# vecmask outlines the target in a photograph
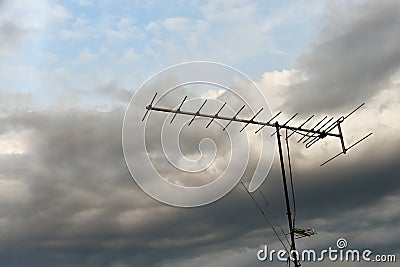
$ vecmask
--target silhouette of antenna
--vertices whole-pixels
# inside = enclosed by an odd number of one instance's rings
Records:
[[[219,115],[222,110],[225,107],[226,101],[215,114],[208,114],[200,112],[208,100],[205,100],[196,112],[186,111],[181,109],[188,96],[184,97],[177,109],[172,109],[152,106],[157,95],[156,92],[149,105],[146,106],[146,111],[142,120],[144,120],[150,111],[155,111],[175,114],[169,123],[172,123],[177,114],[193,116],[188,125],[192,124],[196,117],[210,118],[211,119],[206,126],[207,129],[214,120],[223,120],[228,122],[222,130],[225,131],[232,122],[245,123],[239,132],[242,132],[249,124],[261,126],[255,131],[255,135],[265,127],[274,127],[275,131],[271,136],[277,135],[277,139],[283,188],[285,197],[287,219],[288,219],[290,239],[290,250],[296,250],[295,240],[298,235],[310,236],[305,232],[294,227],[294,220],[292,217],[292,209],[289,197],[289,193],[286,175],[284,158],[283,156],[280,129],[286,129],[286,144],[288,147],[288,139],[295,134],[302,137],[297,142],[303,141],[306,148],[309,148],[320,140],[330,136],[340,140],[341,152],[320,164],[320,167],[330,162],[342,154],[346,154],[349,150],[363,141],[372,135],[371,132],[351,145],[346,147],[342,130],[341,125],[346,119],[362,107],[365,103],[361,104],[345,116],[342,116],[335,120],[333,117],[327,120],[327,116],[321,119],[311,128],[303,127],[314,118],[314,114],[298,126],[293,126],[289,124],[298,114],[297,112],[282,124],[277,120],[273,122],[282,112],[280,111],[266,122],[254,120],[263,111],[262,107],[254,116],[249,119],[244,119],[238,118],[239,113],[245,108],[245,104],[231,117],[223,116]],[[289,161],[289,166],[293,198],[291,202],[294,202],[294,190],[292,180],[292,173]],[[293,260],[295,267],[299,267],[300,265],[295,253]],[[290,154],[288,148],[288,157],[290,162]],[[255,201],[250,192],[245,188],[252,198]],[[334,129],[338,129],[336,133],[332,132]],[[294,212],[295,210],[295,202],[294,204]]]

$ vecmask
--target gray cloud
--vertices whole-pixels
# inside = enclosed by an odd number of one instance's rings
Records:
[[[6,126],[3,131],[29,131],[28,152],[23,155],[3,155],[0,159],[1,179],[1,189],[10,191],[10,195],[1,195],[0,221],[2,227],[0,265],[26,266],[27,262],[21,259],[29,259],[30,266],[53,266],[55,261],[59,266],[160,266],[172,262],[179,262],[210,254],[219,259],[224,251],[242,251],[246,246],[249,260],[255,260],[251,256],[260,244],[277,242],[272,233],[241,187],[237,188],[222,200],[205,207],[194,209],[171,208],[154,201],[139,189],[131,180],[122,157],[120,133],[123,111],[102,112],[76,111],[50,113],[34,112],[3,118],[1,124]],[[370,214],[364,213],[364,222],[371,221],[364,229],[359,229],[357,223],[351,221],[361,216],[352,216],[351,211],[377,205],[385,196],[398,195],[398,169],[396,159],[400,156],[396,153],[380,161],[370,163],[367,168],[360,161],[346,168],[335,167],[321,171],[307,170],[296,172],[296,180],[299,209],[299,226],[310,221],[323,232],[349,233],[356,230],[364,234],[380,227],[380,223],[392,217],[370,220]],[[276,163],[263,189],[272,207],[268,211],[278,216],[285,226],[279,170]],[[388,220],[385,225],[393,231],[400,228],[396,221]],[[397,243],[389,243],[380,248],[389,250],[393,246],[398,247]],[[327,224],[314,224],[318,219],[331,222]],[[221,257],[223,262],[229,262],[228,258]],[[214,265],[210,258],[208,264]]]
[[[17,13],[16,13],[12,6],[12,1],[4,1],[0,1],[0,47],[5,51],[0,51],[3,53],[8,53],[14,51],[14,52],[23,45],[24,41],[28,41],[27,38],[38,31],[30,25],[26,25],[24,22],[24,17]],[[15,15],[14,17],[11,15]],[[18,4],[15,5],[18,6]]]
[[[317,39],[311,46],[310,51],[302,56],[299,61],[299,68],[307,76],[308,80],[290,87],[289,96],[285,102],[285,106],[297,111],[313,110],[326,111],[363,102],[367,100],[386,87],[391,84],[390,77],[400,69],[400,36],[396,33],[400,32],[400,5],[398,1],[392,0],[385,0],[378,3],[374,1],[350,2],[328,5],[327,18]]]
[[[120,87],[116,81],[112,80],[105,84],[96,88],[94,91],[94,95],[103,95],[107,97],[108,101],[113,100],[125,103],[129,101],[133,93],[129,91],[121,88]]]
[[[213,206],[192,210],[172,208],[161,204],[151,199],[134,184],[126,168],[121,149],[121,132],[123,109],[110,112],[76,111],[50,113],[37,111],[25,114],[11,115],[1,120],[4,132],[29,131],[26,154],[2,154],[0,161],[2,189],[11,193],[0,197],[3,204],[0,213],[3,234],[0,243],[1,248],[0,262],[17,266],[23,266],[27,263],[20,258],[30,259],[31,266],[51,266],[56,261],[67,266],[80,264],[90,266],[106,265],[112,266],[113,262],[122,262],[129,265],[152,266],[161,260],[180,256],[183,251],[188,254],[198,250],[206,250],[204,245],[219,246],[236,235],[243,236],[243,222],[261,225],[262,221],[254,220],[252,209],[244,213],[248,219],[238,220],[227,226],[225,221],[234,221],[237,208],[249,206],[245,194],[229,204],[220,204],[225,212],[221,212],[221,206]]]
[[[10,21],[2,21],[0,25],[0,43],[4,46],[11,47],[15,45],[20,45],[20,44],[22,37],[26,32],[27,31],[18,26],[12,22]]]

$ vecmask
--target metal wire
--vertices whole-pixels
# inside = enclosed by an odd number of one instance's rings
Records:
[[[266,215],[250,192],[249,192],[241,180],[241,183],[243,187],[250,197],[257,208],[263,216],[270,226],[274,232],[278,239],[281,243],[286,251],[289,253],[289,252],[283,241],[280,237],[275,228],[271,222]]]
[[[282,225],[276,216],[274,214],[274,218],[278,224],[279,227],[281,231],[285,237],[285,238],[289,245],[290,245],[290,241],[289,241],[285,232],[282,226]],[[268,207],[270,207],[262,191],[260,189],[260,193],[264,201]]]

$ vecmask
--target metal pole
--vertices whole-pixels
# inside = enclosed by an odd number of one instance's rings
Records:
[[[340,123],[344,120],[342,120],[338,122],[337,127],[338,125],[338,129],[340,136],[340,138],[342,149],[343,154],[346,154],[346,148],[344,142],[344,140],[341,127]]]
[[[275,125],[277,133],[278,147],[280,159],[280,163],[282,175],[283,185],[285,197],[287,212],[288,221],[289,225],[291,241],[291,250],[289,253],[292,251],[296,250],[295,244],[295,240],[293,227],[292,220],[290,204],[288,190],[286,178],[284,162],[282,150],[281,139],[280,130],[280,126],[276,121]],[[294,260],[295,267],[300,267],[300,263],[299,263],[297,258],[297,254],[294,254]],[[291,256],[293,255],[288,255]]]

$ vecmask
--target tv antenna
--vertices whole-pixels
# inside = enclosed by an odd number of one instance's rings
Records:
[[[203,102],[196,112],[182,110],[181,108],[187,99],[186,95],[176,109],[172,109],[154,106],[153,104],[156,98],[157,94],[156,92],[149,105],[146,106],[146,111],[142,120],[143,122],[150,111],[154,111],[174,114],[170,122],[172,124],[178,114],[182,115],[193,116],[188,125],[192,124],[196,117],[210,118],[210,120],[206,126],[207,129],[214,120],[228,121],[222,130],[225,131],[232,122],[237,122],[245,124],[240,131],[241,133],[249,124],[261,126],[255,132],[256,134],[265,127],[271,127],[275,128],[275,132],[271,136],[276,135],[279,155],[281,174],[285,200],[290,239],[290,251],[296,251],[295,239],[315,234],[315,230],[310,228],[304,229],[295,227],[295,216],[292,218],[292,208],[289,197],[289,192],[285,164],[282,146],[282,137],[281,130],[286,130],[286,134],[284,138],[286,142],[292,195],[292,200],[295,213],[295,202],[288,140],[296,134],[301,136],[297,143],[303,142],[308,149],[323,138],[330,137],[336,138],[340,141],[341,151],[337,154],[320,164],[322,166],[330,162],[339,156],[345,154],[352,148],[372,135],[373,133],[368,134],[349,146],[346,146],[341,125],[346,119],[362,107],[365,103],[358,106],[345,116],[341,116],[335,120],[332,116],[329,120],[327,116],[320,119],[312,128],[304,126],[313,119],[314,115],[311,116],[298,126],[294,126],[289,123],[298,115],[298,112],[282,123],[275,119],[281,114],[281,110],[273,116],[267,121],[257,121],[256,118],[262,111],[263,107],[249,119],[243,119],[238,117],[240,113],[245,107],[245,104],[236,112],[234,116],[230,117],[220,115],[221,110],[225,107],[226,102],[221,106],[215,114],[200,113],[207,101]],[[272,224],[267,218],[265,214],[252,195],[242,183],[243,186],[264,217],[271,226],[283,245],[284,244],[277,233]],[[299,267],[300,263],[297,254],[291,255],[293,260],[295,267]],[[268,204],[262,192],[260,192],[264,200]],[[333,131],[337,128],[337,132]]]

